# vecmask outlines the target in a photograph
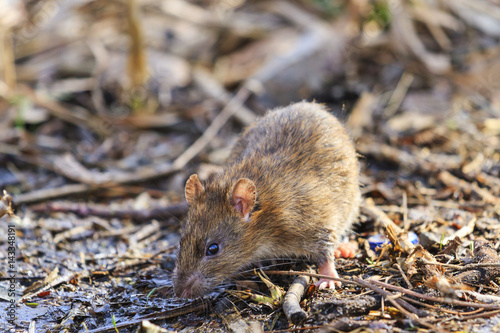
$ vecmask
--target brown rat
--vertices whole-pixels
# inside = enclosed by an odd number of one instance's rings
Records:
[[[202,182],[193,174],[186,183],[185,194],[190,207],[182,233],[174,277],[174,291],[177,296],[191,298],[203,295],[244,268],[260,260],[280,257],[310,257],[318,263],[320,274],[338,277],[334,263],[334,247],[340,236],[347,231],[358,214],[360,198],[358,174],[359,166],[354,146],[339,121],[319,104],[302,102],[272,111],[245,130],[237,142],[224,169],[210,176],[208,180]],[[317,285],[321,287],[334,287],[333,280],[320,280]]]

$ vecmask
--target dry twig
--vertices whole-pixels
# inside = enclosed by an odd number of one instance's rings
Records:
[[[375,280],[371,280],[372,283],[384,288],[391,290],[397,291],[402,293],[422,299],[439,303],[444,303],[457,306],[470,307],[489,309],[495,310],[500,309],[500,305],[491,304],[477,303],[461,301],[449,298],[442,297],[438,297],[430,296],[412,291],[404,288],[379,281]]]
[[[500,205],[500,199],[492,194],[488,190],[479,187],[475,182],[471,184],[466,181],[453,176],[449,171],[443,171],[438,174],[438,179],[444,183],[449,186],[453,186],[457,187],[466,192],[474,192],[478,195],[487,203],[496,205]]]
[[[153,219],[164,218],[167,216],[178,216],[186,213],[188,208],[188,204],[184,202],[147,210],[148,209],[142,209],[138,210],[132,209],[116,209],[110,210],[108,206],[93,204],[83,204],[68,202],[49,202],[31,206],[30,209],[35,212],[42,212],[46,213],[57,212],[71,212],[83,217],[90,216],[98,216],[104,218],[118,218],[123,219],[127,218],[135,220],[142,220],[144,221]]]
[[[305,321],[307,317],[307,313],[300,307],[300,301],[304,293],[307,289],[310,280],[310,276],[298,276],[294,281],[287,292],[284,298],[283,307],[286,316],[291,323],[295,325],[298,325]]]

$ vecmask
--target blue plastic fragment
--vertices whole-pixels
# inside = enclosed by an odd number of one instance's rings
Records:
[[[368,238],[369,245],[371,250],[376,251],[377,246],[378,247],[382,247],[383,244],[388,244],[390,243],[389,239],[385,236],[381,234],[377,234]],[[414,245],[418,244],[419,240],[418,241],[418,237],[414,232],[410,232],[409,234],[408,232],[408,240]]]

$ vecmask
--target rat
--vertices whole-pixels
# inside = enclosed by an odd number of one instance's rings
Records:
[[[319,103],[299,102],[283,108],[274,109],[245,129],[233,148],[226,166],[219,172],[213,174],[205,181],[201,181],[195,173],[186,181],[185,194],[189,207],[187,218],[183,226],[173,278],[175,294],[179,297],[192,298],[203,296],[228,279],[250,265],[263,260],[275,258],[304,257],[317,261],[319,274],[338,277],[335,267],[335,246],[341,236],[347,232],[359,213],[359,206],[361,198],[359,184],[359,165],[354,145],[341,123]],[[315,285],[320,288],[334,288],[341,283],[321,278]]]

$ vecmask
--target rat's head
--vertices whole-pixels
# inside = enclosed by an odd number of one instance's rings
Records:
[[[255,184],[251,180],[244,178],[240,179],[233,184],[222,185],[215,182],[203,186],[197,175],[192,175],[187,182],[185,190],[186,198],[190,206],[187,219],[183,229],[174,276],[174,290],[176,295],[180,297],[191,298],[202,296],[235,273],[251,260],[252,246],[241,244],[250,219],[250,213],[255,204],[256,196]]]

